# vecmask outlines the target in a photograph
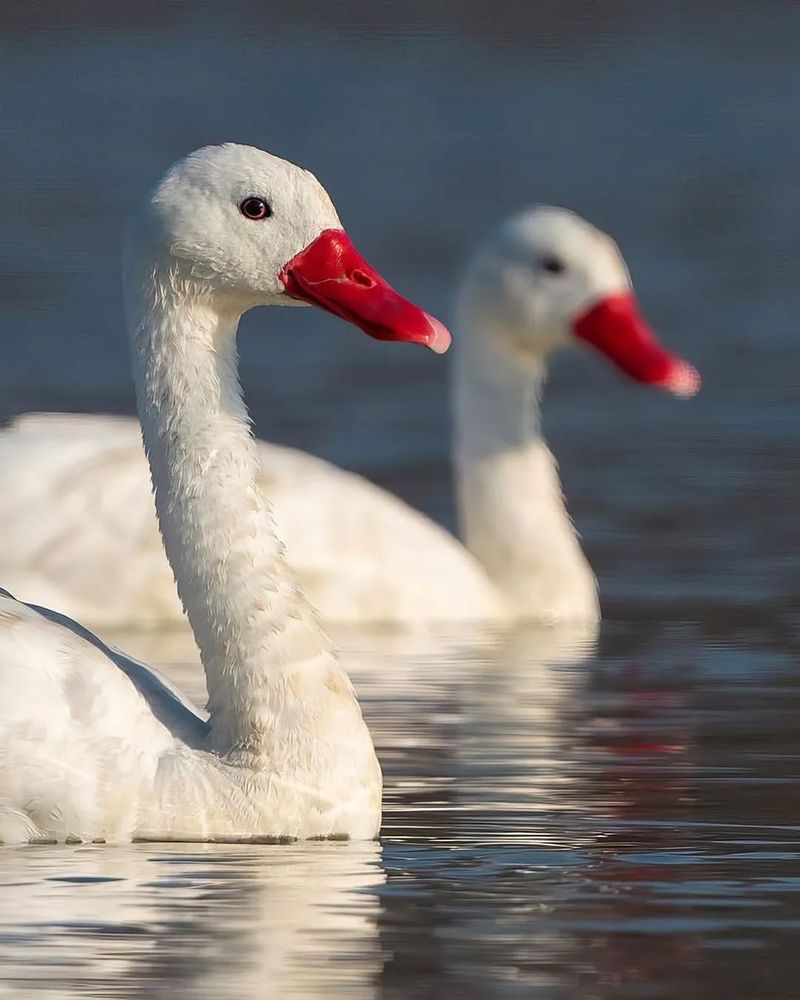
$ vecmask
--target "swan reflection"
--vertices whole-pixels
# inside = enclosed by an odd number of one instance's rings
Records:
[[[14,849],[0,853],[0,965],[5,984],[27,995],[64,998],[66,982],[79,995],[149,998],[166,986],[171,997],[372,997],[382,963],[377,927],[378,897],[374,894],[384,881],[379,845],[371,843],[309,843],[267,847],[211,845],[135,845],[121,849],[102,847]]]

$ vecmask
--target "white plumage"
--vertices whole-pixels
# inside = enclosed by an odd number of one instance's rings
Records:
[[[14,593],[36,599],[97,625],[115,626],[132,622],[154,625],[183,621],[183,614],[156,525],[147,463],[137,422],[125,417],[76,414],[28,414],[0,436],[0,468],[13,471],[8,490],[0,494],[0,517],[15,525],[0,559],[0,577]],[[315,607],[324,609],[323,617],[335,621],[413,621],[418,617],[447,620],[457,607],[465,618],[495,617],[503,612],[500,600],[481,568],[450,533],[396,497],[363,478],[299,450],[257,440],[260,487],[269,498],[292,569]]]
[[[0,594],[0,840],[238,839],[244,837],[375,837],[380,823],[381,773],[355,694],[313,612],[287,569],[266,500],[257,485],[257,456],[237,380],[235,338],[240,313],[257,304],[287,304],[287,293],[347,315],[366,330],[385,338],[414,339],[442,351],[450,338],[442,326],[391,290],[348,243],[329,198],[312,174],[249,146],[228,145],[200,150],[174,166],[145,201],[126,244],[125,291],[138,405],[163,540],[202,656],[209,697],[207,718],[150,670],[109,648],[71,620]],[[99,597],[127,587],[123,564],[88,554],[63,527],[81,513],[110,539],[123,531],[129,543],[152,536],[151,510],[144,502],[145,469],[138,464],[133,479],[99,476],[107,507],[85,506],[83,487],[60,489],[47,519],[64,516],[59,537],[41,539],[30,560],[58,558]],[[74,462],[97,466],[93,445],[54,425],[49,482],[67,484]],[[110,464],[134,449],[129,427],[105,423]],[[18,482],[33,493],[43,485],[33,462],[15,472]],[[269,202],[271,213],[256,221],[243,210],[251,196]],[[41,586],[39,603],[61,595]],[[39,428],[28,427],[32,455]]]
[[[329,621],[406,623],[491,620],[595,621],[599,614],[595,581],[564,505],[556,464],[542,436],[539,409],[549,352],[578,341],[576,321],[602,302],[631,298],[627,268],[613,240],[570,212],[538,207],[517,216],[499,228],[473,256],[457,294],[459,338],[453,370],[454,462],[462,542],[385,490],[318,458],[264,442],[258,442],[259,482],[272,501],[290,565],[312,601]],[[0,436],[0,463],[8,485],[0,494],[0,519],[7,527],[7,540],[0,558],[0,578],[17,591],[103,625],[175,623],[183,616],[156,530],[145,462],[134,421],[100,416],[27,415]],[[683,394],[696,387],[696,372],[674,358],[661,378],[623,364],[628,374]],[[612,333],[642,352],[662,350],[640,340],[641,328],[630,328],[630,309],[612,318]]]

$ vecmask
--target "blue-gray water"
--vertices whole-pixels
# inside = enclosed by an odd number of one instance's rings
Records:
[[[614,234],[623,246],[645,310],[667,342],[699,364],[706,382],[699,398],[684,404],[623,383],[600,359],[574,354],[557,359],[546,397],[546,425],[584,545],[600,577],[606,617],[599,652],[582,654],[556,635],[456,636],[440,643],[350,635],[341,638],[386,770],[386,816],[381,846],[47,848],[0,853],[0,995],[16,996],[541,997],[795,998],[800,901],[798,755],[800,562],[797,554],[800,202],[800,5],[788,3],[512,2],[109,4],[12,4],[0,9],[0,416],[35,408],[129,411],[132,407],[118,291],[117,254],[123,221],[138,196],[174,158],[203,143],[231,139],[258,144],[311,166],[329,188],[357,245],[400,289],[446,317],[453,280],[473,243],[505,213],[537,200],[568,204]],[[248,315],[242,329],[243,379],[258,431],[368,473],[449,524],[452,520],[447,464],[446,359],[372,342],[311,309]],[[151,636],[146,653],[200,693],[192,652]]]

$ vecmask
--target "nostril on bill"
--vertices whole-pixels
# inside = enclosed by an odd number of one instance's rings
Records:
[[[374,280],[365,273],[359,270],[354,270],[351,274],[351,280],[356,283],[361,285],[364,287],[369,288],[373,287],[375,283]]]

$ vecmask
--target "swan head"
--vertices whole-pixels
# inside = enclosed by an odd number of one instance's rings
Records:
[[[171,284],[226,309],[241,313],[257,305],[313,304],[348,320],[375,338],[421,343],[440,353],[448,348],[451,336],[443,325],[397,293],[359,254],[342,228],[335,208],[325,189],[309,171],[260,149],[230,143],[199,149],[173,165],[146,198],[132,226],[126,257],[152,272],[153,264],[169,274]]]
[[[700,375],[692,365],[664,349],[639,311],[627,266],[614,240],[569,210],[540,205],[515,216],[504,223],[477,252],[467,268],[459,296],[459,312],[478,337],[491,338],[493,353],[504,352],[515,366],[539,359],[553,349],[572,344],[588,344],[605,355],[630,378],[684,396],[692,396],[700,387]]]

